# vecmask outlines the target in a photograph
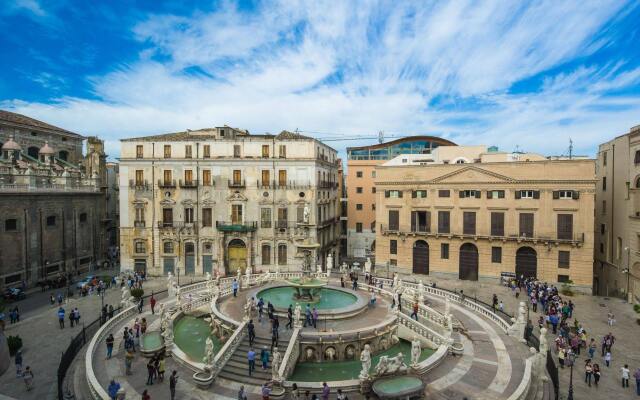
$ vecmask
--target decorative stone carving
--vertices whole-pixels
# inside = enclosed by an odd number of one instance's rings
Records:
[[[121,294],[121,305],[123,309],[130,306],[131,304],[131,300],[132,298],[130,293],[130,289],[126,285],[122,287]]]
[[[369,378],[369,371],[371,367],[372,360],[370,346],[366,343],[361,353],[360,358],[362,365],[362,369],[359,376],[360,380],[365,380]]]
[[[168,272],[167,280],[167,284],[168,296],[170,298],[174,296],[175,296],[175,282],[173,274],[170,272]]]
[[[411,366],[415,368],[418,365],[421,353],[421,343],[417,336],[414,336],[412,341],[411,348]]]
[[[296,304],[294,311],[294,327],[297,328],[302,328],[301,312],[301,308],[300,304]]]
[[[326,266],[326,271],[329,272],[333,267],[333,257],[331,253],[329,253],[328,257],[327,255]]]
[[[404,357],[402,353],[398,353],[398,355],[394,357],[382,356],[379,361],[375,369],[375,375],[378,377],[386,375],[398,374],[406,371],[407,367],[404,361]]]
[[[212,364],[214,356],[214,345],[212,339],[208,336],[205,341],[205,355],[203,358],[203,363],[210,365]]]
[[[308,204],[305,204],[303,211],[303,221],[305,224],[309,224],[310,212],[310,210]]]
[[[424,285],[422,281],[423,280],[419,280],[418,285],[418,292],[417,294],[418,300],[422,305],[424,302],[424,293],[425,293],[424,289]]]
[[[249,321],[251,319],[252,299],[251,297],[248,297],[246,302],[244,306],[244,317],[243,317],[245,321]]]
[[[365,263],[364,268],[365,266],[365,272],[368,274],[372,273],[371,272],[371,261],[369,257],[367,257]]]
[[[520,342],[527,342],[524,338],[524,334],[526,326],[526,306],[524,302],[520,302],[517,315],[513,324],[509,327],[508,331],[509,335],[516,337]]]
[[[282,356],[277,347],[274,347],[272,355],[272,380],[278,382],[282,380],[279,371],[282,361]]]
[[[336,351],[334,347],[329,347],[325,350],[324,357],[325,355],[325,360],[330,361],[334,361],[336,358]]]

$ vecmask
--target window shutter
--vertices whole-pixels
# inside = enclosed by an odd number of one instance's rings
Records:
[[[414,232],[416,231],[416,227],[417,213],[416,211],[412,211],[411,214],[411,231]]]
[[[390,197],[390,192],[389,190],[385,190],[385,197],[388,198]]]
[[[559,199],[559,191],[553,191],[553,199]]]
[[[487,191],[487,199],[492,199],[492,191],[488,190],[490,191]]]
[[[412,190],[412,198],[417,198],[417,192],[414,190]]]
[[[516,192],[515,190],[515,199],[521,199],[521,193],[518,189]]]
[[[480,190],[476,190],[475,193],[475,198],[479,198],[477,199],[481,198],[481,192]]]
[[[577,199],[575,200],[579,199],[580,193],[579,191],[573,191],[572,194],[572,199]]]
[[[403,197],[403,191],[399,190],[401,191],[398,191],[399,193],[398,197],[401,198]]]
[[[502,190],[498,192],[498,198],[505,198],[505,192],[506,191]]]
[[[426,214],[426,232],[431,232],[430,228],[431,226],[431,212],[427,211]]]
[[[539,199],[540,197],[540,191],[534,191],[533,194],[533,198],[535,199]]]
[[[464,191],[459,191],[459,196],[460,198],[464,198],[465,196]]]

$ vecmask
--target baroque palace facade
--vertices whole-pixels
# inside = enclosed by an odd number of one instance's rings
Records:
[[[329,253],[336,260],[338,244],[339,224],[338,158],[335,150],[312,138],[286,131],[276,135],[253,135],[244,130],[224,126],[212,128],[122,140],[122,150],[119,168],[121,269],[145,271],[151,275],[175,274],[200,275],[208,272],[229,275],[250,267],[254,271],[279,269],[283,271],[302,262],[295,243],[305,240],[317,244],[316,257],[322,264]]]
[[[431,164],[433,159],[421,164],[418,155],[401,161],[402,156],[376,168],[377,207],[376,268],[406,273],[452,275],[464,280],[499,279],[503,272],[535,277],[548,282],[571,282],[589,293],[593,283],[592,263],[593,257],[594,222],[595,168],[593,160],[549,160],[535,154],[499,153],[494,150],[452,163]]]

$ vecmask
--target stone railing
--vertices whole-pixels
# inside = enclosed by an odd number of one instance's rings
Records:
[[[284,355],[279,369],[278,374],[282,380],[286,380],[290,375],[293,371],[297,362],[299,357],[300,347],[300,334],[301,328],[298,327],[293,330],[288,346]]]
[[[180,286],[180,290],[181,294],[186,294],[196,292],[207,288],[207,282],[206,280],[198,282],[182,286]]]
[[[529,394],[532,385],[533,377],[533,364],[536,356],[532,356],[525,360],[525,368],[524,372],[523,377],[515,391],[509,396],[507,400],[525,400]]]
[[[212,371],[211,371],[213,379],[215,379],[244,339],[246,332],[246,326],[249,321],[242,321],[228,340],[217,353],[212,364]]]
[[[85,356],[85,363],[87,383],[93,399],[110,400],[110,397],[105,389],[100,384],[95,374],[93,366],[93,359],[99,346],[107,336],[109,333],[113,332],[115,327],[123,321],[137,313],[137,306],[134,305],[127,308],[110,319],[98,330],[91,340],[87,349]]]
[[[342,343],[346,341],[365,338],[370,336],[374,337],[385,331],[393,330],[396,325],[397,318],[394,316],[374,325],[364,328],[334,332],[308,331],[302,331],[300,334],[300,341],[304,343],[319,343],[338,342]]]
[[[430,328],[419,322],[402,313],[398,313],[398,323],[401,325],[406,327],[420,336],[421,336],[438,346],[443,345],[449,346],[453,343],[452,339],[444,336]]]

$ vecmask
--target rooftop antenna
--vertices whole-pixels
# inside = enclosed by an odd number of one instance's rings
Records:
[[[569,160],[573,159],[572,158],[573,143],[571,138],[569,138],[569,144],[570,142],[569,149]]]
[[[378,132],[378,139],[379,143],[383,143],[384,141],[384,133],[382,130]]]

